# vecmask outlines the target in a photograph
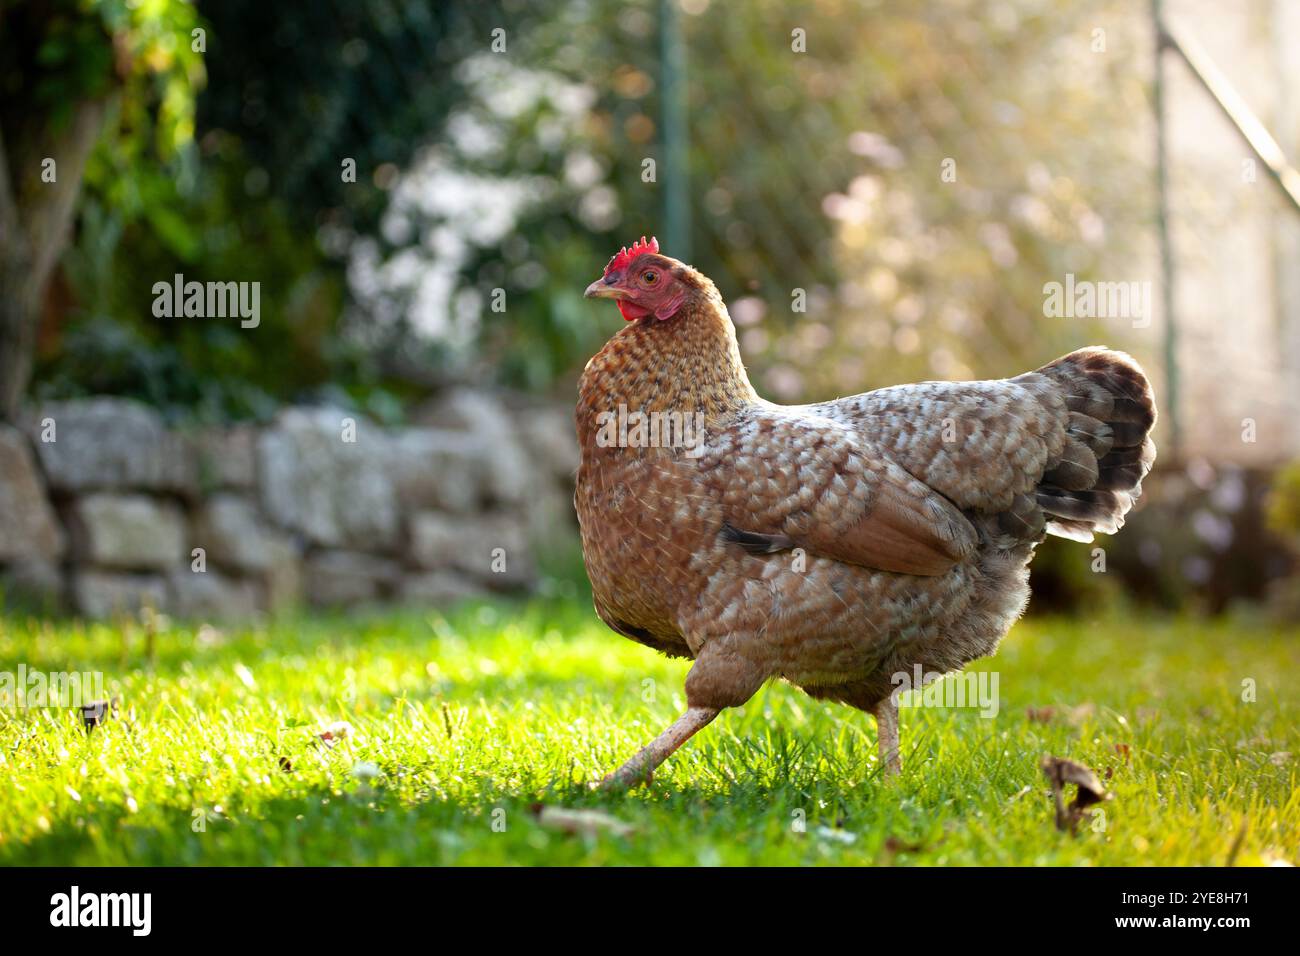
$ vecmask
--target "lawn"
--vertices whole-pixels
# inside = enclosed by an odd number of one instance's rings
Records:
[[[745,709],[726,713],[664,766],[650,788],[614,796],[588,788],[680,713],[685,662],[666,660],[608,631],[576,600],[348,617],[300,617],[253,628],[84,624],[0,617],[0,670],[101,671],[121,701],[119,713],[88,734],[79,713],[66,708],[0,708],[0,864],[1001,864],[1078,865],[1273,863],[1300,859],[1300,793],[1297,789],[1300,633],[1258,623],[1113,617],[1092,621],[1033,619],[1016,626],[997,657],[972,666],[999,674],[999,712],[989,719],[974,709],[911,707],[902,713],[904,775],[891,783],[878,776],[873,720],[851,709],[817,703],[784,684],[769,684]],[[1051,794],[1038,763],[1049,752],[1094,767],[1114,796],[1074,837],[1054,829]],[[556,809],[593,810],[628,825],[574,833]],[[1254,681],[1255,700],[1242,700],[1245,680]]]

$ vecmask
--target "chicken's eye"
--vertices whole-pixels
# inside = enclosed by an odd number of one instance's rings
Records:
[[[657,272],[653,270],[648,270],[642,274],[642,282],[647,285],[652,285],[657,282],[659,277]]]

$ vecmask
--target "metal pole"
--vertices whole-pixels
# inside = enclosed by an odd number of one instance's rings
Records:
[[[665,153],[664,188],[664,252],[689,263],[691,255],[691,218],[689,180],[689,136],[687,120],[685,48],[676,0],[661,0],[661,42],[660,75]]]
[[[1163,359],[1166,395],[1163,404],[1169,427],[1170,457],[1176,461],[1181,459],[1182,437],[1180,402],[1180,386],[1177,353],[1177,328],[1174,306],[1176,274],[1169,224],[1167,151],[1163,69],[1164,53],[1167,43],[1163,20],[1163,0],[1151,0],[1152,27],[1155,39],[1153,92],[1156,136],[1157,226],[1160,247],[1162,308],[1164,316],[1163,345]]]
[[[1296,210],[1300,211],[1300,172],[1290,165],[1282,149],[1264,125],[1251,110],[1248,105],[1191,34],[1170,22],[1163,25],[1165,41],[1164,45],[1178,53],[1211,98],[1237,130]]]

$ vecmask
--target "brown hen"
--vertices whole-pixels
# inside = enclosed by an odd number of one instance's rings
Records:
[[[816,405],[782,406],[761,399],[748,380],[726,307],[712,281],[643,240],[616,255],[585,295],[615,299],[627,323],[587,365],[580,382],[576,421],[582,455],[575,501],[597,613],[613,630],[663,653],[694,659],[685,684],[688,710],[664,732],[605,781],[618,787],[638,783],[725,707],[741,706],[770,678],[782,677],[816,698],[833,699],[875,714],[883,771],[898,773],[897,675],[947,673],[992,652],[1028,602],[1028,562],[1046,533],[1084,541],[1119,530],[1156,455],[1149,433],[1157,417],[1152,392],[1140,367],[1126,354],[1092,346],[1012,379],[895,386]]]

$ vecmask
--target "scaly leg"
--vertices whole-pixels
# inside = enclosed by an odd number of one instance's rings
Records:
[[[683,715],[633,757],[602,781],[601,788],[609,790],[623,790],[649,781],[654,770],[693,735],[712,721],[720,713],[719,709],[696,706],[690,706]]]
[[[899,738],[898,707],[891,695],[874,706],[873,711],[877,723],[879,756],[885,778],[895,777],[901,774],[901,767]]]

